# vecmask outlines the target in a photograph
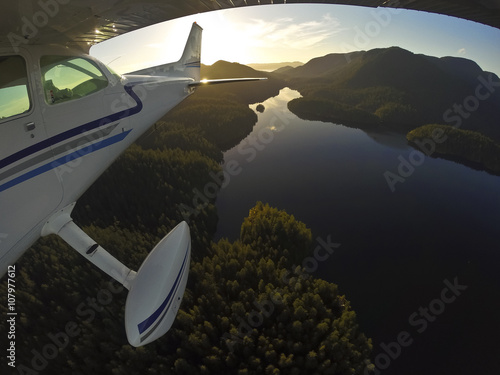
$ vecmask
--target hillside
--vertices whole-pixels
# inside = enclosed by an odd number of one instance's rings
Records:
[[[290,67],[294,68],[303,65],[303,63],[298,61],[297,61],[292,62],[270,63],[254,63],[246,64],[246,66],[248,66],[254,69],[261,71],[274,72],[279,69],[281,69],[285,67]]]
[[[255,103],[262,101],[270,97],[278,95],[280,89],[286,86],[286,82],[272,74],[267,72],[258,71],[242,64],[223,61],[218,61],[210,66],[202,65],[201,70],[201,77],[208,79],[242,78],[267,77],[267,81],[251,82],[244,82],[210,86],[201,86],[197,91],[197,96],[201,97],[222,98],[226,98],[239,101],[246,104]]]
[[[348,54],[336,53],[332,53],[322,57],[314,58],[305,64],[288,71],[286,75],[290,77],[310,77],[327,76],[328,74],[332,74],[336,71],[346,66],[350,61],[356,60],[364,54],[364,52],[353,52]]]
[[[472,83],[476,83],[477,77],[483,72],[479,65],[475,62],[471,60],[463,58],[451,57],[446,57],[438,58],[429,56],[425,56],[426,60],[427,59],[443,71],[456,76],[460,76],[462,80]]]
[[[410,131],[407,135],[408,142],[417,149],[433,157],[443,157],[447,159],[451,159],[479,170],[484,170],[496,175],[500,175],[500,145],[491,139],[477,132],[466,130],[457,129],[451,126],[433,124],[429,124]],[[429,142],[434,139],[439,139],[439,142]],[[439,137],[435,136],[439,133]]]
[[[380,127],[388,128],[404,133],[418,126],[428,123],[442,122],[481,132],[495,139],[500,139],[500,128],[495,120],[500,118],[500,90],[495,90],[500,80],[495,74],[483,71],[475,62],[461,58],[447,57],[439,58],[423,55],[415,54],[398,47],[393,47],[345,54],[331,54],[312,60],[300,67],[288,69],[280,73],[287,81],[289,86],[300,91],[304,98],[294,100],[299,102],[307,99],[310,104],[316,101],[331,103],[331,111],[325,114],[324,121],[333,121],[337,116],[336,108],[356,108],[378,117]],[[482,99],[476,98],[477,87],[482,86]],[[343,118],[343,125],[350,125]],[[304,112],[295,114],[303,116]]]
[[[201,76],[204,78],[214,79],[225,78],[254,77],[258,77],[267,76],[267,73],[256,70],[248,66],[241,64],[228,62],[223,60],[219,60],[212,65],[202,65],[201,70]]]

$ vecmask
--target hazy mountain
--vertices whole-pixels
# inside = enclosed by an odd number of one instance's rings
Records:
[[[305,64],[299,61],[295,61],[293,62],[269,63],[257,63],[245,64],[248,66],[254,69],[262,71],[271,72],[278,70],[285,67],[290,67],[294,68]]]
[[[313,77],[325,75],[332,73],[346,66],[348,63],[356,60],[364,54],[364,50],[363,52],[354,52],[345,54],[341,53],[333,53],[322,57],[314,58],[305,64],[292,70],[288,70],[286,74],[291,77]]]
[[[285,66],[283,67],[282,67],[273,71],[274,74],[284,74],[289,71],[293,69],[293,67],[291,66]]]
[[[202,65],[201,70],[201,74],[202,78],[216,79],[223,78],[229,78],[252,77],[266,77],[269,75],[265,72],[258,71],[246,65],[235,63],[228,62],[223,60],[219,60],[212,65]]]
[[[476,82],[477,78],[482,72],[482,70],[477,63],[471,60],[463,58],[453,57],[445,57],[439,58],[428,56],[424,56],[430,61],[443,71],[460,77],[464,80],[471,82]]]

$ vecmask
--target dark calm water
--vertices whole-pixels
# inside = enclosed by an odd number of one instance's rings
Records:
[[[237,238],[242,220],[258,199],[286,211],[312,228],[314,238],[330,239],[342,245],[326,260],[319,262],[315,276],[337,283],[357,313],[362,330],[373,339],[375,357],[382,374],[498,374],[500,370],[500,277],[498,270],[500,261],[498,241],[500,208],[500,178],[449,161],[427,157],[422,160],[413,159],[419,164],[411,173],[407,170],[405,182],[395,184],[393,193],[383,175],[387,170],[397,174],[401,156],[407,161],[414,149],[408,146],[403,136],[389,133],[369,133],[335,124],[301,120],[287,110],[286,102],[300,95],[295,90],[283,89],[278,97],[268,99],[253,132],[238,146],[225,153],[225,168],[230,163],[233,174],[217,198],[219,221],[217,237]],[[381,344],[396,341],[403,331],[406,346],[394,351],[391,358],[385,355]],[[465,290],[442,292],[447,286],[444,281],[466,286]]]

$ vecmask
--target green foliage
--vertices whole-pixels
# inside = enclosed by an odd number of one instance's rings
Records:
[[[415,123],[414,119],[418,118],[417,113],[414,107],[410,105],[406,105],[393,102],[387,102],[375,111],[375,115],[388,127],[393,127],[396,129],[401,130],[407,128],[412,128]]]
[[[257,120],[257,115],[245,104],[236,101],[214,97],[205,97],[191,96],[183,103],[170,112],[163,120],[173,122],[182,122],[188,128],[194,129],[210,142],[214,144],[220,149],[224,151],[238,144],[240,140],[249,134]]]
[[[288,262],[300,263],[306,255],[312,245],[311,232],[302,222],[296,220],[293,216],[286,213],[261,202],[257,202],[256,206],[251,209],[248,217],[245,218],[241,227],[240,236],[240,240],[245,244],[251,245],[253,247],[266,247],[268,256],[277,263],[284,254]]]
[[[304,225],[286,213],[259,203],[250,213],[242,226],[241,237],[250,240],[251,234],[247,229],[252,221],[259,229],[252,229],[259,237],[268,240],[230,243],[225,239],[212,246],[211,255],[191,267],[189,289],[173,333],[168,337],[178,346],[176,363],[190,364],[185,370],[202,374],[202,368],[209,373],[303,373],[306,369],[319,374],[361,374],[371,351],[371,342],[359,330],[355,316],[345,298],[339,295],[337,285],[308,276],[300,267],[290,270],[282,259],[275,261],[275,251],[270,245],[274,243],[273,233],[278,223],[288,224],[288,230],[307,232]],[[299,242],[294,244],[294,251],[307,253],[299,247],[311,245],[299,238]]]
[[[295,99],[288,103],[288,109],[303,119],[338,123],[361,128],[377,128],[379,121],[378,117],[361,109],[333,101],[325,99],[313,97],[304,97]]]
[[[303,91],[303,96],[310,96],[327,99],[362,109],[369,112],[373,112],[388,102],[399,103],[406,103],[409,101],[409,97],[403,92],[393,87],[382,86],[370,87],[355,89],[339,87],[335,85],[330,84],[322,86],[313,86]]]
[[[193,207],[194,191],[201,191],[210,179],[210,173],[218,173],[221,169],[219,164],[195,151],[183,151],[179,149],[145,150],[138,146],[132,146],[118,159],[80,199],[74,213],[74,217],[77,222],[84,225],[94,224],[104,228],[117,222],[122,227],[145,232],[164,235],[178,223],[184,219],[182,205]],[[197,226],[199,230],[193,237],[194,248],[206,249],[217,222],[215,206],[212,201],[201,207],[197,207],[199,213],[190,217],[192,226]]]
[[[426,139],[431,140],[435,148],[436,154],[455,159],[460,162],[473,163],[469,165],[500,175],[500,145],[490,138],[478,132],[468,130],[458,129],[448,125],[428,124],[415,129],[411,131],[407,134],[407,139],[414,147],[418,148],[418,143]]]
[[[184,151],[196,151],[207,157],[220,163],[224,160],[221,150],[214,144],[205,138],[199,127],[191,126],[186,126],[182,123],[172,122],[161,120],[155,124],[151,132],[144,136],[137,142],[140,146],[146,149],[180,149]]]

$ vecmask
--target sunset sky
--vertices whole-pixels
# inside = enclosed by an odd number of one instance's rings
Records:
[[[440,57],[445,56],[465,57],[476,61],[483,69],[500,75],[500,30],[469,21],[422,12],[387,8],[371,8],[340,5],[293,5],[289,4],[248,7],[205,13],[174,20],[130,33],[93,47],[90,52],[121,73],[177,60],[181,54],[192,23],[196,21],[203,28],[202,63],[210,65],[220,59],[244,64],[292,61],[307,62],[312,58],[335,52],[347,52],[381,47],[398,46],[414,52]]]

